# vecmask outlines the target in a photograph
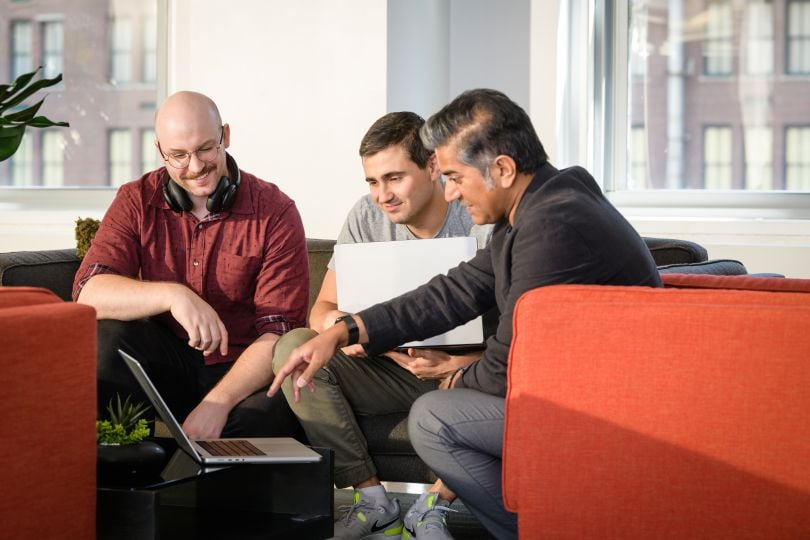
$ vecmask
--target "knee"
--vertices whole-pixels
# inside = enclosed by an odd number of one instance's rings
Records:
[[[435,440],[438,436],[445,424],[440,414],[444,407],[442,401],[448,391],[440,390],[436,390],[422,395],[414,402],[410,410],[408,421],[408,427],[409,437],[414,447],[417,448],[425,445],[426,440]]]
[[[282,336],[276,343],[273,350],[273,372],[277,373],[287,360],[294,349],[318,335],[315,331],[307,328],[299,328],[291,331]]]
[[[97,321],[97,369],[99,374],[105,374],[111,372],[118,372],[125,366],[118,352],[118,349],[127,349],[127,342],[133,332],[133,328],[137,321],[101,320]]]

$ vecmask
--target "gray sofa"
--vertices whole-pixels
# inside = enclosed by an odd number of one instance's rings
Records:
[[[406,415],[398,414],[360,417],[359,422],[367,438],[369,450],[383,480],[405,482],[430,483],[436,478],[416,455],[407,437]],[[49,289],[65,300],[70,300],[73,278],[79,264],[75,249],[66,249],[34,252],[0,253],[0,286],[34,286]],[[700,245],[688,241],[651,238],[644,239],[662,273],[746,274],[746,268],[738,261],[726,260],[709,261],[706,250]],[[310,265],[310,306],[318,293],[334,244],[334,240],[308,239],[308,249]]]

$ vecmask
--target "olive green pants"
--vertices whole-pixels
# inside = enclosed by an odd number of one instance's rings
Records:
[[[302,391],[300,401],[295,404],[289,377],[281,386],[291,408],[298,418],[311,444],[315,446],[331,447],[335,451],[334,480],[338,488],[356,485],[378,473],[369,455],[367,442],[357,422],[356,416],[408,412],[412,404],[419,396],[438,387],[439,381],[422,381],[387,357],[354,358],[339,352],[314,377],[315,392]],[[318,334],[311,329],[298,329],[285,334],[276,344],[273,357],[274,373],[287,361],[292,350]]]

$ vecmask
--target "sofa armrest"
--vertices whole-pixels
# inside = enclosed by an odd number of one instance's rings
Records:
[[[96,404],[95,368],[96,332],[95,311],[90,307],[62,301],[46,290],[30,288],[2,287],[0,293],[0,348],[2,354],[0,413],[0,460],[3,464],[0,480],[4,494],[0,499],[0,517],[4,538],[51,538],[80,539],[93,538],[95,534],[96,449],[95,430]]]
[[[79,268],[80,260],[76,255],[76,249],[54,250],[0,253],[0,286],[19,286],[42,287],[52,291],[63,300],[71,300],[72,287],[75,274]]]
[[[810,295],[805,293],[707,289],[703,290],[565,285],[537,289],[522,296],[515,309],[514,334],[509,364],[504,445],[504,496],[507,507],[518,512],[520,530],[540,531],[557,538],[790,538],[806,536],[810,528],[810,395],[810,333]]]

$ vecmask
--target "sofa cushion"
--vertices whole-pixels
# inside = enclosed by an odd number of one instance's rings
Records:
[[[804,279],[780,278],[745,275],[731,276],[691,274],[669,274],[661,276],[665,287],[674,288],[726,289],[792,292],[810,292],[810,280]]]
[[[683,264],[700,262],[708,260],[708,255],[706,249],[702,246],[696,243],[684,240],[659,238],[643,237],[644,241],[650,251],[657,266],[662,266],[674,264]]]
[[[76,257],[76,249],[65,249],[30,252],[18,252],[0,253],[0,285],[7,286],[28,286],[45,288],[54,292],[63,300],[71,300],[73,278],[80,265],[80,260]]]
[[[671,264],[657,267],[660,274],[676,273],[683,274],[703,274],[726,275],[736,275],[747,274],[747,270],[741,262],[734,260],[722,259],[692,263],[680,264]]]

